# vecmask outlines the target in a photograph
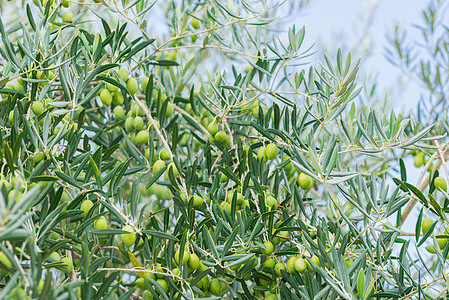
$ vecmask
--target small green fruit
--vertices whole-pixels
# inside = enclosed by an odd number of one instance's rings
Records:
[[[62,19],[64,23],[72,23],[74,19],[74,16],[72,12],[70,11],[68,11],[63,13]]]
[[[298,183],[302,189],[306,190],[310,189],[313,185],[314,184],[313,181],[312,177],[304,173],[301,173],[298,178]]]
[[[120,120],[124,120],[125,116],[125,111],[123,107],[121,106],[116,106],[113,111],[114,114],[116,118]]]
[[[139,131],[136,137],[136,143],[140,145],[145,143],[147,142],[149,138],[149,134],[147,130],[141,130],[143,131]]]
[[[295,262],[295,270],[300,273],[304,273],[306,271],[307,267],[307,261],[305,259],[301,258],[297,258]]]
[[[163,279],[157,279],[157,281],[156,282],[161,286],[165,293],[166,292],[167,294],[168,290],[168,287],[167,282]]]
[[[68,257],[63,257],[61,260],[61,261],[65,266],[61,268],[62,271],[66,273],[70,273],[73,269],[73,260]]]
[[[129,247],[134,244],[136,239],[136,235],[133,227],[129,225],[125,225],[122,229],[124,231],[131,232],[128,234],[121,234],[121,239],[125,245],[126,245]]]
[[[144,121],[143,121],[142,117],[138,116],[134,118],[134,127],[136,130],[140,130],[142,129],[144,125]]]
[[[272,258],[267,259],[263,264],[263,267],[268,267],[266,268],[274,269],[275,265],[276,264],[274,259]]]
[[[71,1],[69,0],[62,0],[61,3],[62,6],[66,8],[70,7]]]
[[[122,105],[124,102],[124,98],[121,92],[119,91],[115,91],[113,92],[112,93],[112,102],[116,105]]]
[[[414,159],[414,163],[415,167],[421,167],[425,162],[425,154],[423,152],[419,152],[419,153],[415,155]]]
[[[1,264],[10,269],[12,266],[11,262],[3,251],[0,251],[0,260]],[[5,274],[9,273],[7,272],[9,271],[5,269],[0,267],[0,271]]]
[[[125,82],[127,82],[129,75],[128,71],[125,69],[121,69],[117,71],[117,72],[122,80]]]
[[[106,88],[111,92],[113,92],[118,91],[118,87],[110,83],[106,83]]]
[[[146,92],[147,86],[149,81],[149,77],[146,77],[142,79],[141,84],[144,92]]]
[[[173,105],[170,101],[167,103],[166,112],[166,118],[170,118],[168,117],[172,116],[174,109]]]
[[[277,157],[279,151],[278,147],[273,143],[271,143],[266,146],[266,157],[270,160],[271,160]]]
[[[287,264],[286,268],[289,273],[292,274],[295,269],[295,263],[298,258],[294,256],[292,256],[287,262]]]
[[[165,149],[162,149],[159,155],[160,159],[163,160],[170,160],[170,155],[168,150],[164,148]]]
[[[136,79],[132,77],[127,80],[127,89],[130,94],[133,95],[138,91],[138,83]]]
[[[220,280],[216,278],[215,278],[211,280],[209,286],[209,290],[213,295],[218,296],[220,295],[222,290]]]
[[[131,117],[128,117],[125,121],[125,129],[128,133],[133,131],[134,129],[134,118],[130,116]]]
[[[184,252],[182,258],[181,264],[179,264],[180,258],[180,251],[179,247],[175,254],[174,259],[175,257],[175,262],[179,265],[183,265],[187,263],[189,261],[190,257],[190,255],[186,248],[185,250],[184,248]]]
[[[102,103],[106,105],[110,105],[112,102],[113,98],[111,92],[107,89],[102,89],[100,93],[100,99]]]
[[[261,251],[263,255],[270,256],[273,252],[273,244],[269,241],[268,241],[264,242],[264,244],[265,248]]]
[[[266,197],[265,201],[266,205],[267,206],[271,209],[274,205],[275,210],[276,209],[278,205],[278,201],[274,197],[270,195],[271,196]]]
[[[147,289],[145,283],[145,279],[139,277],[139,279],[138,277],[135,281],[136,286],[143,290],[146,290]]]
[[[207,127],[208,132],[213,135],[214,135],[219,131],[219,127],[217,123],[210,123]]]
[[[162,160],[157,160],[153,165],[152,170],[153,174],[156,174],[157,173],[165,167],[165,162]]]
[[[33,112],[36,116],[38,116],[42,115],[43,111],[44,111],[44,107],[43,104],[37,101],[34,101],[31,108]]]
[[[194,253],[193,253],[189,255],[188,266],[194,270],[197,270],[200,266],[200,261],[198,256]]]
[[[80,207],[80,209],[84,212],[82,213],[83,217],[87,217],[86,216],[89,211],[93,206],[93,202],[90,200],[87,200],[83,201]]]
[[[282,276],[281,270],[286,270],[286,268],[284,264],[280,262],[278,262],[277,264],[276,262],[275,268],[274,266],[275,272],[277,275],[278,276]]]
[[[434,181],[435,188],[440,189],[444,191],[447,191],[447,184],[444,178],[440,176],[439,176],[435,178]]]
[[[261,147],[258,151],[257,156],[260,161],[264,160],[262,161],[266,162],[268,159],[268,158],[266,154],[266,147]]]
[[[108,223],[105,217],[103,216],[99,217],[96,221],[95,219],[94,225],[95,229],[107,229],[108,227]]]
[[[432,219],[431,218],[427,218],[422,221],[422,230],[423,234],[425,234],[433,224],[434,223]]]
[[[198,19],[193,19],[195,20],[192,20],[191,24],[194,29],[199,29],[200,25],[200,23]]]
[[[194,195],[193,200],[193,206],[196,207],[201,207],[204,201],[205,200],[201,197],[197,195]]]

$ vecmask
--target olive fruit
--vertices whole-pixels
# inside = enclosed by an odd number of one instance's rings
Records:
[[[63,257],[61,260],[61,261],[64,265],[65,266],[61,268],[62,271],[66,273],[70,273],[73,269],[73,260],[68,257]]]
[[[140,278],[140,277],[136,279],[135,282],[136,286],[140,288],[141,289],[145,290],[147,289],[145,284],[145,280],[144,278]]]
[[[128,247],[134,244],[136,239],[136,235],[133,227],[129,225],[125,225],[122,229],[124,231],[131,232],[128,234],[121,234],[121,239],[125,245],[129,246]]]
[[[275,294],[269,293],[271,294],[265,295],[264,299],[267,300],[274,300],[278,299],[276,295],[277,294]]]
[[[166,109],[166,118],[170,118],[168,117],[172,116],[174,109],[173,104],[169,101],[168,101]]]
[[[125,82],[127,82],[129,75],[128,71],[125,69],[121,69],[117,71],[117,72],[122,80]]]
[[[298,182],[299,186],[303,189],[306,190],[310,189],[313,185],[313,178],[308,175],[304,173],[301,173],[298,178]]]
[[[271,160],[277,157],[279,150],[275,143],[271,143],[266,146],[266,156],[268,160]]]
[[[93,202],[90,200],[87,200],[83,201],[80,207],[80,209],[84,212],[82,213],[83,217],[87,217],[86,216],[89,211],[93,206]]]
[[[149,77],[146,77],[142,79],[141,83],[143,91],[146,92],[147,86],[149,81]]]
[[[444,249],[445,245],[446,246],[448,239],[445,237],[443,236],[448,235],[443,232],[436,234],[436,239],[438,244],[440,248],[440,249]]]
[[[0,260],[1,264],[10,269],[12,266],[11,262],[3,251],[0,251]],[[8,272],[7,270],[0,267],[0,270],[1,272],[6,274]]]
[[[125,111],[123,107],[121,106],[116,106],[113,110],[113,112],[116,118],[120,120],[124,120],[125,116]]]
[[[36,164],[43,160],[45,157],[45,153],[39,152],[40,153],[36,153],[33,157],[32,160],[33,158],[33,163]]]
[[[116,105],[122,105],[124,102],[124,98],[121,92],[119,91],[115,91],[113,92],[112,93],[112,102]]]
[[[118,91],[118,87],[115,85],[110,83],[106,83],[106,88],[111,92]]]
[[[107,89],[102,89],[100,93],[100,99],[102,103],[106,105],[110,105],[112,102],[113,98],[111,92]]]
[[[141,130],[144,126],[144,122],[142,118],[143,117],[138,116],[134,118],[134,128],[137,130]]]
[[[159,158],[162,160],[170,160],[170,155],[168,150],[164,148],[165,149],[162,149],[159,155]]]
[[[435,188],[438,188],[444,191],[447,191],[447,184],[444,178],[440,176],[439,176],[435,178],[434,181]]]
[[[313,263],[319,267],[321,267],[321,264],[318,257],[315,255],[314,255],[309,259],[311,259]],[[311,264],[307,264],[307,267],[310,272],[311,272],[315,271],[314,266],[310,265]]]
[[[189,255],[188,265],[191,269],[196,270],[200,267],[200,261],[198,256],[194,253],[193,253]]]
[[[162,160],[157,160],[153,165],[152,170],[153,174],[155,174],[161,170],[165,167],[165,162]]]
[[[190,257],[190,255],[186,248],[185,247],[183,255],[182,257],[181,264],[179,263],[180,261],[180,250],[179,247],[175,254],[174,259],[175,257],[175,262],[179,265],[183,265],[187,263],[189,261]]]
[[[257,158],[261,161],[263,160],[265,163],[268,159],[268,158],[266,154],[266,147],[262,147],[258,150],[257,154]]]
[[[132,95],[134,95],[138,90],[138,83],[136,79],[132,77],[127,80],[127,87],[126,85],[128,92]]]
[[[278,205],[278,201],[273,196],[269,195],[270,196],[266,197],[265,201],[266,205],[267,206],[271,209],[274,205],[275,210],[276,209]]]
[[[172,169],[173,174],[175,177],[179,174],[178,170],[176,166],[172,161],[167,167],[167,175],[170,169],[171,171]]]
[[[268,267],[266,268],[274,269],[275,265],[276,264],[274,259],[272,258],[267,259],[263,264],[263,267]]]
[[[414,163],[415,167],[419,167],[423,165],[425,162],[425,154],[423,152],[419,152],[419,153],[415,155],[414,159]]]
[[[292,256],[287,262],[286,268],[289,273],[292,274],[295,269],[295,263],[298,258],[294,256]]]
[[[200,23],[198,19],[193,19],[195,20],[192,20],[191,24],[194,29],[199,29],[200,25]]]
[[[201,197],[197,195],[194,195],[193,200],[193,206],[196,207],[201,207],[204,201],[205,200]]]
[[[127,119],[125,121],[125,130],[128,132],[130,132],[134,130],[134,118],[130,116],[131,117],[127,117]]]
[[[43,112],[44,111],[44,107],[43,104],[37,101],[34,101],[31,108],[33,112],[36,116],[40,116]]]
[[[295,270],[300,273],[304,273],[307,269],[307,261],[303,258],[297,258],[295,262]]]
[[[94,225],[95,229],[107,229],[108,227],[108,223],[105,217],[103,216],[99,217],[96,221],[95,219]]]
[[[61,3],[62,6],[66,8],[68,8],[70,6],[70,2],[72,1],[69,0],[62,0]]]
[[[49,257],[50,258],[53,260],[54,260],[58,262],[61,260],[60,254],[57,252],[52,252]]]
[[[274,268],[275,272],[277,275],[278,276],[282,276],[281,270],[285,270],[286,268],[284,264],[280,262],[276,263]]]
[[[217,123],[213,122],[215,123],[211,123],[207,126],[207,130],[210,134],[214,135],[219,131],[219,127]]]
[[[267,241],[262,244],[266,247],[265,248],[261,250],[262,254],[269,256],[270,255],[273,253],[273,244],[269,241]]]
[[[427,218],[423,220],[421,225],[423,234],[425,234],[433,224],[433,220],[431,218]]]
[[[219,296],[221,293],[222,287],[220,282],[219,279],[215,278],[210,281],[209,288],[210,293],[216,296]]]
[[[72,12],[70,11],[66,11],[68,12],[64,12],[62,16],[62,19],[64,23],[72,23],[74,19],[74,16]]]

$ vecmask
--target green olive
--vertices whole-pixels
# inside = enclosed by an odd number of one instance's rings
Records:
[[[130,94],[133,95],[138,91],[138,83],[136,79],[132,77],[127,80],[127,89]]]
[[[447,184],[444,178],[440,176],[439,176],[435,178],[434,181],[435,188],[443,190],[443,191],[447,191]]]
[[[270,256],[273,252],[273,244],[269,241],[265,241],[263,245],[266,247],[261,251],[263,255]]]
[[[276,144],[272,143],[271,143],[266,146],[266,156],[268,160],[270,160],[275,159],[279,152],[279,150]]]
[[[102,103],[106,105],[110,105],[112,102],[113,98],[111,92],[107,89],[102,89],[100,93],[100,99]]]
[[[93,202],[90,200],[86,200],[84,201],[83,201],[80,208],[83,212],[83,214],[82,212],[83,217],[87,217],[86,216],[89,211],[93,206]]]
[[[66,23],[72,23],[74,19],[74,16],[72,12],[71,11],[67,11],[63,13],[62,18],[63,22]]]
[[[136,235],[133,227],[129,225],[125,225],[122,229],[124,231],[126,231],[130,233],[128,234],[121,234],[121,239],[125,245],[129,246],[128,247],[134,244],[136,239]]]
[[[305,190],[311,189],[310,188],[314,185],[313,178],[308,175],[304,173],[301,173],[298,178],[298,183],[301,188]]]

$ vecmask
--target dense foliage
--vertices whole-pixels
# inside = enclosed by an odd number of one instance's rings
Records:
[[[423,13],[424,23],[420,28],[428,54],[417,57],[399,28],[395,29],[387,58],[414,76],[430,94],[421,100],[419,115],[396,113],[375,100],[375,88],[357,77],[361,61],[340,50],[331,58],[318,52],[323,64],[310,65],[311,50],[303,45],[307,27],[278,31],[275,21],[279,10],[291,4],[272,1],[153,1],[99,0],[91,1],[39,0],[19,2],[0,2],[0,165],[0,299],[204,299],[438,299],[447,295],[449,245],[446,159],[449,155],[445,137],[449,127],[447,122],[448,34],[440,21],[441,4],[433,1]],[[25,13],[21,20],[7,15],[16,9]],[[419,167],[418,183],[407,179]],[[299,10],[306,2],[292,1]],[[406,163],[413,154],[415,167]]]

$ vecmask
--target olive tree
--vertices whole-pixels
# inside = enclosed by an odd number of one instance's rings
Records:
[[[446,116],[448,36],[441,22],[442,4],[433,3],[423,12],[424,24],[421,28],[430,58],[413,57],[417,45],[407,44],[398,27],[393,36],[389,59],[418,77],[438,104],[415,115],[377,108],[372,89],[359,78],[360,60],[339,49],[332,58],[304,45],[307,27],[280,30],[276,23],[281,9],[301,9],[306,1],[160,1],[97,0],[93,1],[39,0],[1,3],[0,20],[0,141],[1,145],[0,212],[0,299],[31,299],[235,299],[434,299],[445,296],[449,251],[447,225],[448,200],[445,162],[449,155],[445,137],[449,127]],[[406,179],[420,167],[418,183]],[[311,55],[319,56],[322,63],[310,64]],[[407,165],[408,155],[414,155],[415,167]],[[401,226],[408,217],[416,227]],[[10,12],[24,12],[19,20]]]

